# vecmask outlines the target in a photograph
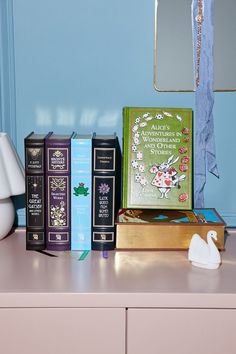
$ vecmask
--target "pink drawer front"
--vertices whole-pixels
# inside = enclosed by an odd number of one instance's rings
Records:
[[[27,354],[97,354],[125,354],[125,309],[103,309],[53,308],[27,308],[17,309],[0,309],[0,353],[5,354],[14,354],[18,353]]]
[[[220,354],[224,353],[231,354],[236,354],[235,338],[236,318],[236,310],[224,309],[130,309],[128,312],[127,340],[128,348],[127,354]]]

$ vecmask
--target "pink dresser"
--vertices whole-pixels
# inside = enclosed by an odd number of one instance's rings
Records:
[[[232,231],[226,242],[226,251],[222,253],[223,265],[217,270],[208,270],[193,268],[187,260],[187,251],[158,252],[147,251],[133,252],[115,251],[109,252],[109,258],[104,260],[100,252],[90,252],[84,261],[78,261],[79,252],[59,252],[57,257],[51,257],[32,251],[25,251],[25,230],[18,230],[0,242],[0,353],[5,354],[114,354],[221,354],[235,354],[236,304],[236,235]]]

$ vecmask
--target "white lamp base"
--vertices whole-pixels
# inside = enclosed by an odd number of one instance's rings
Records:
[[[10,231],[13,225],[15,216],[15,212],[12,200],[11,199],[11,198],[0,199],[0,240],[6,236]]]

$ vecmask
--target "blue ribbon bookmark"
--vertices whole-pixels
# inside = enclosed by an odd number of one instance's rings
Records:
[[[196,83],[195,106],[196,110],[195,115],[195,143],[194,166],[194,208],[200,208],[204,207],[204,189],[206,181],[206,165],[209,172],[219,177],[216,159],[214,132],[213,109],[214,102],[213,81],[214,65],[213,55],[214,33],[213,18],[214,0],[192,0],[192,16],[193,38],[195,73]]]
[[[103,250],[102,253],[103,258],[107,259],[109,255],[108,256],[108,251],[107,250]]]

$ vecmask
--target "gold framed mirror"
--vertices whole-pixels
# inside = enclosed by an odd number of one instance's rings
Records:
[[[160,92],[190,92],[195,91],[192,35],[191,4],[193,0],[180,0],[176,1],[170,0],[155,0],[154,33],[154,89]],[[236,42],[234,35],[236,32],[236,23],[235,19],[236,11],[236,0],[215,0],[214,11],[214,92],[236,91],[236,71],[235,67],[236,47]]]

